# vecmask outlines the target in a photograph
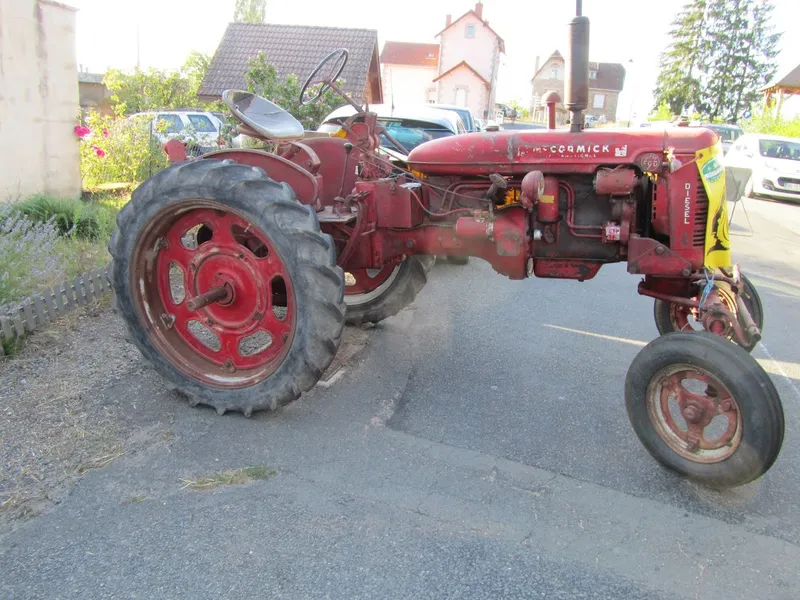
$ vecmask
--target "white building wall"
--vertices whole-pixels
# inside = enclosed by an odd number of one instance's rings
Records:
[[[430,94],[435,94],[436,86],[433,80],[437,75],[436,67],[426,67],[402,65],[382,64],[382,71],[383,95],[385,105],[394,102],[394,106],[425,103],[435,98]]]
[[[79,110],[75,30],[75,9],[49,0],[0,0],[0,145],[3,163],[0,173],[0,202],[40,193],[73,198],[79,195],[81,187],[78,141],[73,132]]]
[[[472,14],[456,23],[442,34],[440,45],[440,61],[439,74],[445,72],[463,60],[469,64],[488,81],[491,81],[494,58],[494,50],[497,45],[497,37]],[[466,38],[467,26],[474,26],[475,38]]]
[[[474,116],[482,118],[488,98],[488,91],[484,83],[473,73],[463,66],[440,80],[437,97],[437,101],[442,104],[464,105],[470,109]],[[466,90],[465,102],[459,102],[458,89]]]

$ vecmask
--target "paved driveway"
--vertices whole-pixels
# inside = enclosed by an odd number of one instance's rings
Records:
[[[128,404],[131,417],[144,425],[169,424],[168,442],[151,445],[83,478],[57,508],[0,538],[0,595],[4,598],[633,598],[800,598],[800,505],[798,501],[800,329],[796,314],[800,290],[798,207],[748,202],[756,236],[740,237],[741,227],[733,227],[736,256],[759,289],[766,309],[765,342],[754,352],[778,385],[788,418],[785,450],[770,473],[760,481],[727,493],[713,493],[662,471],[640,446],[628,424],[621,396],[627,366],[640,347],[656,335],[651,302],[636,295],[636,282],[621,265],[605,268],[593,282],[505,281],[476,259],[464,268],[441,264],[414,306],[365,335],[349,332],[353,345],[366,336],[366,346],[347,363],[345,373],[329,388],[320,387],[282,412],[246,418],[190,408],[151,373],[136,365],[100,392],[109,404]],[[267,465],[278,473],[266,480],[204,492],[183,488],[182,480],[249,465]]]

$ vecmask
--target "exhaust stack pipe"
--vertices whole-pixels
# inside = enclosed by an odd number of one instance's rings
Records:
[[[569,49],[566,64],[567,75],[566,86],[566,106],[570,113],[571,133],[583,131],[584,119],[583,111],[588,107],[589,97],[589,49],[590,23],[588,18],[582,15],[582,0],[576,0],[576,16],[569,24]]]

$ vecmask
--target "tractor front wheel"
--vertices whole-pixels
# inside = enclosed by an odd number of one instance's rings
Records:
[[[428,274],[435,261],[434,255],[407,256],[402,262],[376,270],[362,269],[345,273],[345,302],[347,307],[346,318],[348,324],[357,325],[364,323],[377,323],[394,315],[412,303],[418,293],[427,282]]]
[[[667,468],[710,487],[727,488],[742,485],[754,480],[768,471],[779,454],[784,436],[784,414],[779,396],[770,378],[757,361],[741,348],[719,336],[705,332],[668,334],[651,342],[636,356],[627,373],[625,396],[629,419],[639,439],[654,458]]]
[[[228,161],[196,160],[172,166],[141,185],[117,217],[118,227],[108,246],[113,258],[112,278],[119,313],[125,320],[133,342],[159,374],[189,398],[191,404],[203,403],[215,407],[220,414],[232,409],[249,416],[254,410],[274,409],[293,400],[313,386],[335,357],[344,323],[343,274],[337,265],[333,239],[321,232],[314,210],[298,203],[290,186],[270,180],[262,170]]]
[[[704,331],[703,325],[696,319],[695,312],[688,306],[656,299],[654,303],[654,318],[660,335],[676,332],[685,332]],[[762,331],[764,323],[764,312],[760,297],[754,286],[746,276],[741,275],[741,295],[744,303],[755,323]],[[735,299],[728,293],[722,293],[722,299],[733,314],[737,312]],[[755,342],[743,348],[749,352],[753,350],[756,344]],[[726,335],[729,339],[733,337],[733,331],[727,331]]]

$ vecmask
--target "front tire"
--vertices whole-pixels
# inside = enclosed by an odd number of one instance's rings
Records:
[[[345,302],[347,306],[346,318],[347,324],[356,325],[367,323],[376,323],[395,315],[411,303],[427,281],[429,272],[436,258],[428,255],[407,256],[401,263],[392,267],[384,267],[392,270],[384,274],[378,273],[380,284],[372,289],[356,286],[362,283],[356,279],[352,288],[363,290],[358,293],[348,293],[345,288]],[[360,278],[364,276],[363,272],[359,274]]]
[[[314,210],[298,203],[290,186],[270,180],[261,169],[210,158],[174,165],[141,185],[117,217],[117,227],[108,246],[113,258],[112,279],[117,305],[134,343],[154,369],[195,404],[210,404],[221,414],[231,409],[249,415],[260,409],[277,409],[312,388],[335,357],[344,323],[343,272],[336,265],[336,254],[331,237],[321,232]],[[199,308],[192,303],[212,290],[223,290],[222,298]]]
[[[726,488],[747,484],[767,472],[778,457],[784,436],[784,414],[779,396],[770,378],[756,360],[738,346],[707,332],[673,333],[652,341],[635,357],[626,377],[625,396],[628,415],[635,432],[649,453],[666,468],[711,487]]]

